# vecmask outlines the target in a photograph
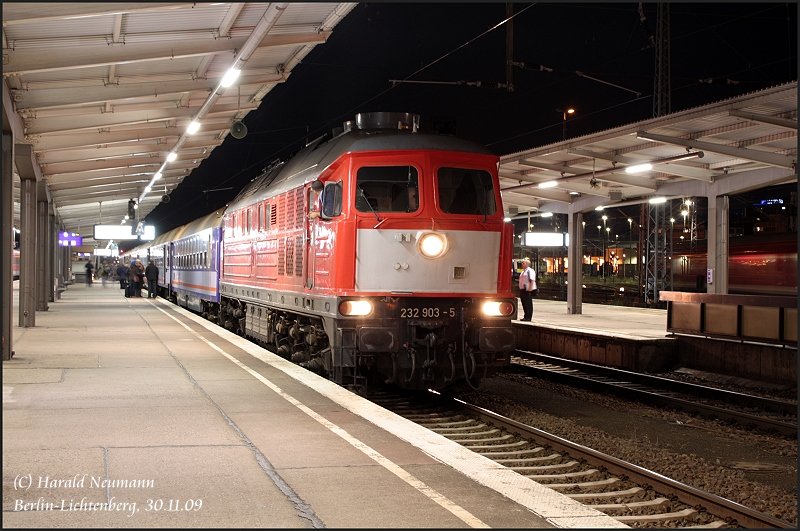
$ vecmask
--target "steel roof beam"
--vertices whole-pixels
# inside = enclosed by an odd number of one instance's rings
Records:
[[[182,81],[145,83],[130,85],[97,86],[89,87],[75,87],[29,91],[21,90],[12,90],[12,94],[17,110],[110,102],[140,97],[150,97],[157,98],[175,94],[201,91],[212,92],[218,84],[218,79],[197,79]],[[285,80],[285,75],[272,73],[259,75],[245,76],[241,83],[258,85],[265,83],[279,83]]]
[[[654,169],[662,173],[710,182],[719,174],[709,169],[685,165],[679,163],[663,164],[653,163]],[[639,159],[607,153],[596,153],[589,150],[576,148],[568,150],[569,153],[590,158],[595,158],[612,162],[628,165],[640,164],[646,162],[651,162],[655,159],[643,156]]]
[[[3,8],[3,27],[27,24],[34,24],[49,21],[94,17],[121,14],[167,11],[179,9],[190,9],[195,7],[197,3],[170,3],[156,4],[152,2],[132,3],[100,2],[94,3],[89,2],[49,4],[45,8],[40,4],[21,2],[7,2]]]
[[[798,123],[796,119],[792,120],[780,117],[765,115],[757,113],[737,110],[734,110],[727,113],[731,116],[742,118],[752,121],[783,127],[797,131],[798,127]]]
[[[196,108],[177,108],[173,109],[155,109],[143,115],[141,112],[93,114],[67,117],[54,117],[41,120],[31,119],[32,125],[26,128],[27,134],[38,134],[42,135],[92,129],[96,129],[126,125],[135,125],[144,123],[161,122],[177,119],[188,121],[197,112]],[[239,110],[248,111],[257,109],[257,106],[249,105],[244,106],[230,105],[216,106],[210,115],[219,114],[230,114]]]
[[[731,156],[754,161],[773,166],[788,168],[794,168],[797,159],[776,153],[743,148],[696,140],[687,139],[658,134],[650,133],[646,131],[638,131],[636,137],[646,140],[650,140],[663,143],[677,145]]]
[[[130,64],[152,61],[173,61],[177,59],[227,54],[232,55],[246,43],[247,39],[243,37],[215,39],[211,31],[207,31],[208,38],[203,40],[194,39],[189,41],[175,39],[149,43],[125,43],[125,46],[112,46],[107,42],[107,36],[97,36],[98,43],[81,46],[70,46],[70,54],[66,57],[60,54],[44,54],[40,48],[16,49],[3,50],[8,57],[8,63],[4,65],[3,76],[8,77],[21,75]],[[309,32],[267,36],[261,43],[260,48],[324,43],[332,34],[328,32]],[[49,39],[54,41],[47,47],[59,48],[58,39]],[[165,37],[175,32],[164,32]]]

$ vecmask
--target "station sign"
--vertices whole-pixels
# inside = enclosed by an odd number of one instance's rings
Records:
[[[76,233],[72,233],[64,231],[58,233],[58,244],[61,246],[71,247],[83,246],[82,237]]]
[[[155,237],[155,227],[152,225],[146,225],[139,223],[134,231],[130,225],[94,225],[94,240],[133,240],[137,239],[145,241],[153,240]]]
[[[569,245],[568,233],[552,232],[525,232],[524,245],[527,247],[560,247]]]

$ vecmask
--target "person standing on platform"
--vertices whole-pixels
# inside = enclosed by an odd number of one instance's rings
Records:
[[[156,298],[157,294],[157,286],[159,271],[158,267],[154,263],[153,261],[150,261],[145,269],[145,275],[147,282],[148,298]]]
[[[135,272],[134,277],[134,283],[135,281],[134,290],[134,296],[138,298],[142,298],[142,287],[144,280],[145,271],[141,260],[136,259],[132,266]]]
[[[538,290],[536,282],[536,272],[532,269],[530,260],[526,258],[522,263],[523,270],[519,278],[518,284],[520,292],[520,299],[523,309],[524,314],[521,321],[529,322],[532,320],[533,308],[533,296]]]
[[[109,278],[111,274],[111,270],[107,262],[103,261],[100,265],[99,270],[100,278],[101,276],[102,285],[105,289],[106,283]]]
[[[93,273],[94,267],[91,261],[87,261],[86,265],[85,266],[85,281],[87,286],[92,286],[93,278]]]
[[[120,289],[126,289],[128,282],[128,269],[123,262],[120,262],[116,269],[116,273],[118,277],[120,284]]]

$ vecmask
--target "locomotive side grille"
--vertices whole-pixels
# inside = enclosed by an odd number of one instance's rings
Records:
[[[267,207],[269,210],[270,228],[273,228],[277,223],[277,204],[268,204]]]
[[[278,238],[278,275],[281,276],[285,275],[285,261],[286,251],[285,238]]]
[[[303,249],[303,236],[297,236],[295,240],[296,259],[295,262],[295,275],[302,278],[303,272],[303,258],[304,254]]]
[[[293,275],[293,270],[295,250],[295,242],[288,237],[284,239],[286,247],[285,262],[285,273],[288,277]]]
[[[295,227],[298,228],[303,227],[304,200],[303,202],[303,188],[297,188],[295,192]]]
[[[278,210],[279,208],[278,217],[278,229],[282,231],[286,229],[286,215],[289,207],[288,202],[286,194],[279,196],[278,203]]]

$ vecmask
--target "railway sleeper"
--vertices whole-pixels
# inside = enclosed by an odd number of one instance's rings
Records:
[[[544,451],[544,447],[538,447],[534,448],[522,450],[510,451],[486,452],[482,452],[482,455],[493,459],[500,456],[521,456],[531,454],[535,454]]]
[[[659,497],[654,499],[635,502],[623,503],[599,504],[590,504],[587,506],[603,512],[628,511],[637,511],[643,508],[659,508],[667,505],[671,502],[667,498]]]
[[[546,465],[522,467],[510,467],[510,469],[519,472],[533,472],[542,471],[565,470],[573,468],[581,464],[575,460],[564,463],[550,465]],[[535,477],[535,474],[525,474],[531,477]]]
[[[669,521],[669,520],[682,519],[692,517],[698,514],[698,510],[691,508],[687,508],[679,511],[646,515],[632,515],[614,516],[615,519],[624,523],[653,523]]]
[[[494,445],[466,445],[464,446],[476,452],[482,453],[481,450],[492,450],[506,448],[516,448],[530,444],[528,441],[516,441],[511,443],[498,444]]]
[[[602,480],[584,482],[558,483],[543,483],[546,487],[556,490],[566,490],[572,488],[587,490],[612,484],[621,480],[618,478],[609,478]],[[565,480],[569,478],[590,477],[600,473],[597,469],[590,469],[586,470],[569,473],[547,475],[543,474],[535,477],[536,481],[549,480]]]
[[[608,498],[638,495],[646,491],[640,487],[633,487],[628,489],[611,491],[588,493],[569,493],[564,495],[576,500],[586,500]]]
[[[533,463],[551,461],[558,459],[562,459],[563,458],[562,454],[554,453],[546,456],[534,457],[522,457],[507,459],[495,459],[494,461],[499,464],[507,465],[514,463]]]

